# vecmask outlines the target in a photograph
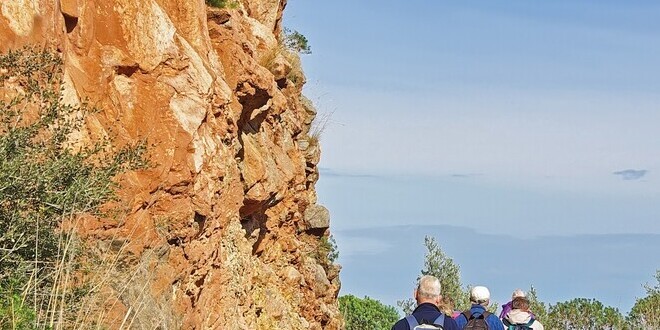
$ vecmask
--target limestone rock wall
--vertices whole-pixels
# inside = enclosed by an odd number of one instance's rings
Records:
[[[89,118],[83,136],[90,141],[111,135],[117,145],[146,140],[152,167],[120,176],[119,201],[110,206],[125,210],[128,215],[117,218],[86,217],[79,225],[80,234],[99,255],[113,255],[115,262],[108,264],[110,278],[95,292],[99,297],[95,316],[109,328],[161,329],[338,329],[341,325],[336,298],[339,288],[338,269],[319,254],[322,238],[328,236],[328,211],[316,203],[314,185],[318,177],[319,147],[308,131],[316,112],[301,94],[304,77],[297,67],[297,58],[280,47],[281,18],[287,0],[237,0],[235,8],[221,9],[207,7],[203,0],[9,0],[0,5],[0,52],[30,44],[56,48],[64,60],[64,98],[72,104],[86,103],[100,110]]]

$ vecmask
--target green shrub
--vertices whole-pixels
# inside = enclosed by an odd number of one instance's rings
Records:
[[[351,295],[339,296],[340,311],[344,319],[346,330],[360,330],[364,329],[385,330],[389,330],[399,318],[399,315],[394,307],[385,305],[378,301],[367,297],[362,299]]]
[[[543,324],[545,324],[548,317],[548,313],[547,308],[545,303],[538,298],[538,293],[535,287],[531,286],[529,291],[528,291],[526,296],[529,301],[529,308],[535,315],[537,320]]]
[[[0,329],[33,329],[36,316],[34,311],[31,307],[26,305],[26,301],[22,298],[22,293],[17,287],[15,281],[6,281],[0,288]]]
[[[297,31],[288,29],[289,28],[284,28],[283,32],[283,41],[284,45],[288,50],[299,53],[304,54],[311,54],[311,48],[309,44],[308,39],[302,34]]]
[[[569,301],[557,303],[556,305],[550,305],[548,315],[548,321],[544,325],[550,329],[625,329],[626,326],[622,314],[615,308],[605,306],[600,302],[594,299],[576,298]]]
[[[100,206],[113,198],[116,186],[111,179],[120,172],[145,166],[143,158],[144,144],[126,147],[113,153],[108,140],[91,146],[76,146],[72,134],[81,129],[89,110],[86,106],[74,107],[63,103],[61,97],[62,76],[61,61],[56,54],[48,51],[27,48],[0,55],[0,85],[8,89],[1,92],[5,97],[0,102],[0,288],[14,288],[4,294],[5,298],[0,314],[2,320],[21,314],[28,316],[23,309],[31,307],[36,316],[33,321],[41,325],[46,314],[54,315],[51,310],[55,305],[63,311],[73,307],[81,292],[63,287],[59,282],[76,268],[76,245],[72,235],[59,227],[62,222],[84,213],[98,214]],[[18,294],[23,304],[17,305],[14,300]]]
[[[337,247],[336,241],[332,235],[328,236],[325,236],[320,239],[318,250],[319,258],[323,263],[329,264],[333,264],[338,260],[339,254]]]
[[[658,270],[655,275],[656,281],[656,285],[652,287],[648,285],[645,285],[647,296],[642,298],[637,299],[635,303],[627,317],[627,319],[632,329],[660,329],[660,270]]]

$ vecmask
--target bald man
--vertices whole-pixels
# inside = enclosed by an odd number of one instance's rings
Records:
[[[392,330],[412,330],[418,327],[421,329],[431,329],[460,330],[453,318],[442,313],[439,308],[442,299],[441,292],[441,286],[439,281],[435,276],[425,275],[420,278],[417,287],[414,291],[414,296],[417,302],[417,306],[413,313],[398,321],[392,328]],[[430,327],[433,325],[438,325],[443,328],[434,327]]]

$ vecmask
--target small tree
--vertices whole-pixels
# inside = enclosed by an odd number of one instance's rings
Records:
[[[284,32],[283,42],[285,46],[288,50],[302,54],[311,54],[311,48],[308,39],[302,34],[295,30],[291,30],[288,28],[284,28],[283,32]]]
[[[449,313],[455,309],[464,310],[470,308],[469,298],[466,290],[463,289],[460,278],[460,267],[448,256],[447,256],[433,237],[426,236],[424,240],[424,245],[427,250],[425,257],[424,264],[421,274],[418,279],[425,275],[432,275],[440,280],[443,299],[443,311]],[[415,306],[415,301],[412,299],[402,300],[396,303],[402,311],[407,314],[411,313]]]
[[[569,301],[557,303],[556,305],[551,305],[549,309],[547,325],[549,329],[582,330],[606,330],[625,329],[625,324],[623,317],[619,311],[615,308],[605,306],[600,302],[594,299],[577,298]]]
[[[330,265],[335,264],[339,257],[339,253],[336,241],[332,235],[327,236],[323,236],[319,241],[317,250],[315,255],[317,259],[324,265]]]
[[[442,289],[443,300],[450,305],[454,309],[464,310],[470,308],[469,298],[467,292],[463,288],[460,277],[460,267],[448,256],[444,252],[433,237],[426,236],[424,243],[427,250],[424,263],[424,269],[421,271],[422,275],[431,275],[437,277],[440,281]]]
[[[529,291],[527,294],[527,298],[529,301],[530,311],[535,315],[537,320],[542,323],[546,322],[548,318],[548,312],[545,303],[539,300],[537,292],[534,286],[531,286]]]
[[[647,293],[646,297],[637,299],[628,316],[627,319],[632,329],[660,329],[660,270],[657,270],[655,275],[656,281],[656,285],[653,287],[646,285],[645,286]]]

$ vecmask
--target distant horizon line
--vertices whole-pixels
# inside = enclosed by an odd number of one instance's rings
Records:
[[[586,237],[623,237],[627,236],[660,237],[660,233],[589,233],[563,234],[559,234],[541,235],[522,237],[510,234],[481,232],[474,228],[466,226],[443,224],[409,224],[405,225],[401,224],[391,225],[358,227],[347,229],[333,229],[331,219],[330,232],[341,232],[343,233],[364,231],[376,228],[381,229],[414,228],[451,228],[468,231],[487,236],[501,236],[519,239],[530,239],[557,238]]]

